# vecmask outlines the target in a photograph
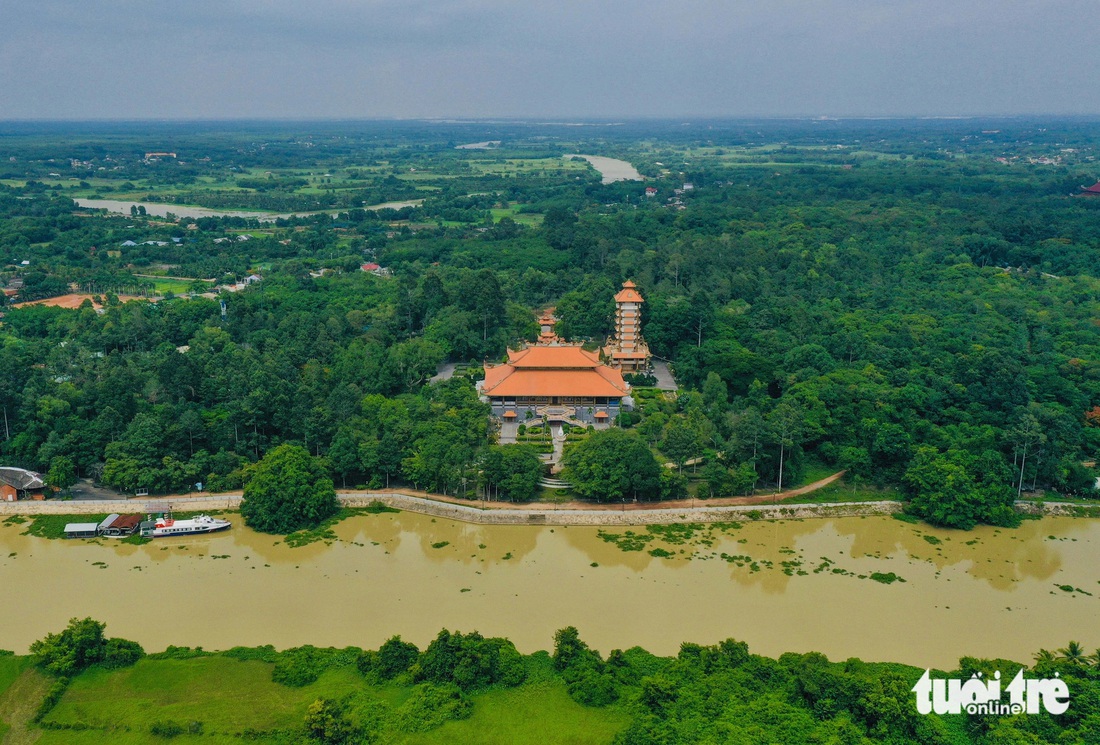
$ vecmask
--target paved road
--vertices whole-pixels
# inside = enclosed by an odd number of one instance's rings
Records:
[[[75,485],[70,489],[73,500],[125,500],[130,496],[113,490],[95,486],[90,479],[79,479]]]
[[[456,363],[444,363],[437,368],[437,373],[429,379],[429,383],[434,383],[450,379],[454,374],[456,367]]]
[[[653,360],[652,365],[653,371],[653,375],[657,380],[656,387],[661,390],[668,391],[677,391],[677,386],[668,363],[660,360]]]

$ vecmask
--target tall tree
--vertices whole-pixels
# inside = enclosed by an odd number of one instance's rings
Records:
[[[563,477],[573,484],[574,491],[580,496],[600,502],[617,501],[627,498],[655,498],[659,493],[661,467],[647,446],[635,435],[619,429],[609,429],[593,433],[580,442],[567,446],[563,458]]]
[[[789,454],[790,449],[800,443],[802,435],[805,429],[802,414],[797,408],[788,401],[782,401],[771,413],[769,420],[773,435],[780,448],[778,480],[777,491],[782,491],[784,474],[785,456]]]
[[[1014,445],[1015,456],[1019,463],[1019,468],[1017,486],[1017,499],[1022,495],[1025,468],[1029,452],[1043,444],[1047,438],[1043,431],[1039,421],[1032,413],[1025,411],[1020,417],[1015,426],[1009,433]]]
[[[332,481],[328,477],[318,461],[303,447],[289,444],[282,444],[268,452],[256,465],[251,478],[245,486],[241,509],[241,513],[247,525],[261,532],[283,534],[314,526],[336,513],[339,507]]]

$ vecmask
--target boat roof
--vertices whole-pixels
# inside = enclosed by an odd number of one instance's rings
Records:
[[[65,525],[65,533],[78,532],[96,532],[99,527],[99,523],[91,522],[89,523],[69,523]]]

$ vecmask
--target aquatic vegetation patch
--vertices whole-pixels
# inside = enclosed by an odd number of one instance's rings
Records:
[[[640,551],[644,550],[649,542],[655,537],[653,534],[647,535],[643,535],[636,533],[632,530],[628,530],[623,533],[610,533],[599,529],[597,536],[606,542],[615,544],[619,548],[624,551]]]
[[[667,543],[675,545],[683,545],[692,539],[696,533],[703,530],[704,526],[698,523],[683,523],[683,524],[649,525],[645,528],[651,535],[659,537]]]
[[[874,572],[870,575],[870,579],[885,584],[891,584],[895,582],[906,582],[906,580],[892,572],[884,573],[878,572]]]
[[[912,524],[918,524],[922,521],[919,517],[902,512],[892,513],[891,516],[893,519]]]

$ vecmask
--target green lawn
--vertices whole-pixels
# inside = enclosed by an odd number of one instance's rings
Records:
[[[338,697],[362,684],[362,679],[354,669],[339,669],[326,672],[315,684],[295,689],[271,681],[272,664],[252,660],[244,661],[218,656],[186,660],[142,660],[132,668],[116,671],[93,669],[77,678],[46,721],[61,724],[83,723],[96,728],[109,728],[124,724],[133,729],[146,729],[156,721],[203,722],[205,732],[235,733],[247,729],[266,730],[295,726],[301,722],[310,703],[320,697]]]
[[[449,722],[430,732],[406,736],[393,742],[411,745],[442,745],[461,742],[467,745],[506,745],[525,743],[552,745],[609,743],[617,732],[627,725],[628,716],[617,708],[590,708],[579,705],[568,696],[562,683],[555,681],[543,681],[512,689],[500,690],[474,696],[474,713],[469,719]]]
[[[879,488],[867,485],[855,485],[847,483],[842,479],[810,493],[787,498],[782,502],[794,504],[815,503],[821,504],[847,502],[892,500],[899,501],[904,497],[898,488],[891,487]]]
[[[155,294],[162,296],[170,292],[177,295],[184,295],[190,292],[193,281],[162,278],[153,279]],[[207,289],[213,289],[214,283],[207,283]]]
[[[330,669],[311,685],[296,689],[272,682],[272,664],[254,660],[240,661],[220,655],[183,660],[146,658],[131,668],[119,670],[92,669],[76,678],[57,706],[43,721],[42,745],[110,742],[124,745],[165,741],[149,732],[153,724],[174,722],[186,727],[193,722],[202,722],[202,735],[182,734],[171,741],[179,743],[239,743],[246,729],[256,732],[291,731],[302,725],[308,705],[321,697],[336,699],[352,694],[356,706],[381,707],[392,711],[407,699],[413,688],[405,686],[372,686],[352,667]],[[473,714],[466,720],[449,722],[429,732],[410,734],[387,729],[380,741],[424,745],[439,743],[564,743],[607,743],[628,722],[626,713],[616,708],[595,709],[579,705],[566,694],[564,684],[544,671],[533,671],[532,681],[518,688],[493,690],[472,696]],[[0,676],[6,671],[0,659]],[[262,736],[255,741],[273,741]]]
[[[810,484],[825,478],[831,475],[840,469],[813,461],[809,461],[805,465],[803,474],[797,486],[802,486]]]
[[[10,655],[0,656],[0,697],[7,690],[23,670],[27,663],[27,657],[18,657]]]

